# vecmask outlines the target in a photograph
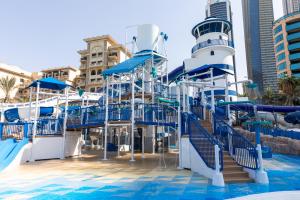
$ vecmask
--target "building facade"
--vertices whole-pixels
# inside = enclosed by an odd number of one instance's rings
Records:
[[[277,93],[278,91],[278,83],[277,78],[276,65],[273,40],[273,23],[274,19],[273,8],[273,4],[272,0],[242,0],[245,39],[246,55],[247,62],[248,78],[254,81],[258,86],[260,92],[262,93],[270,88]]]
[[[42,73],[42,78],[46,78],[50,77],[55,78],[68,84],[74,86],[76,86],[76,83],[74,82],[77,76],[79,76],[80,70],[74,67],[68,66],[66,67],[58,67],[45,69],[41,71]]]
[[[231,2],[228,0],[208,0],[207,6],[206,9],[206,17],[214,17],[226,20],[230,22],[232,22],[232,21]]]
[[[300,78],[300,12],[296,12],[285,16],[275,21],[273,30],[274,36],[274,45],[276,60],[277,72],[278,78],[283,78],[281,77],[287,76],[291,77],[292,76]]]
[[[283,8],[284,15],[286,15],[296,12],[298,12],[300,8],[300,0],[282,0]]]
[[[15,77],[16,81],[14,89],[12,90],[10,94],[10,98],[15,100],[16,101],[17,101],[22,98],[29,95],[28,90],[27,92],[23,92],[23,91],[32,81],[35,78],[33,73],[26,71],[16,66],[0,63],[0,78],[9,77]],[[5,96],[4,90],[0,89],[0,99],[3,99]]]
[[[108,35],[101,36],[94,37],[88,38],[83,40],[87,43],[87,49],[78,51],[81,57],[80,60],[81,63],[80,68],[80,76],[75,80],[76,84],[79,88],[83,89],[88,92],[96,92],[102,87],[104,83],[104,79],[102,75],[102,71],[108,68],[126,60],[126,59],[132,55],[127,51],[123,45],[116,43],[118,42]]]

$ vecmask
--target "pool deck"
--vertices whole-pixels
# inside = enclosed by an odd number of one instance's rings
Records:
[[[109,154],[110,161],[102,161],[102,155],[100,151],[90,151],[84,153],[80,158],[68,158],[64,160],[55,160],[39,161],[32,163],[27,163],[12,171],[0,174],[0,199],[91,199],[179,199],[195,199],[216,200],[227,199],[260,193],[283,191],[287,191],[300,190],[300,158],[280,155],[275,155],[274,159],[265,161],[266,167],[269,173],[271,185],[260,185],[255,183],[241,184],[230,184],[223,188],[212,186],[207,178],[203,177],[188,170],[177,170],[177,154],[165,154],[165,163],[161,154],[145,154],[145,159],[141,159],[141,154],[136,154],[136,162],[130,162],[130,154],[125,154],[120,158],[116,158],[114,154]]]

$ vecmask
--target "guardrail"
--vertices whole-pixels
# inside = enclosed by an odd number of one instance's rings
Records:
[[[191,112],[197,116],[198,118],[203,120],[204,119],[203,112],[204,106],[200,105],[195,105],[197,106],[193,105],[191,107]]]
[[[135,122],[140,124],[151,125],[157,125],[176,126],[177,116],[177,111],[175,108],[162,104],[135,104]],[[99,125],[104,125],[105,119],[105,106],[94,106],[90,107],[73,109],[68,111],[67,128],[77,128],[86,126]],[[131,105],[128,103],[122,103],[120,104],[110,104],[108,107],[108,121],[130,121],[132,112],[131,109]]]
[[[36,136],[62,136],[63,134],[63,118],[54,119],[52,118],[43,118],[45,119],[40,119],[37,121],[37,125]]]
[[[294,131],[285,130],[278,128],[274,128],[262,126],[260,128],[261,133],[263,133],[265,135],[269,135],[275,137],[285,137],[297,140],[300,140],[300,132]],[[255,127],[250,125],[247,125],[246,129],[252,132],[255,132]]]
[[[258,154],[256,149],[254,145],[246,138],[235,130],[224,121],[219,119],[214,115],[214,133],[219,140],[223,143],[225,148],[229,151],[229,153],[234,159],[237,163],[237,164],[246,168],[253,169],[257,169],[259,168],[258,163]]]
[[[209,168],[222,171],[223,169],[223,148],[221,143],[217,140],[210,134],[209,134],[205,128],[203,128],[198,120],[196,115],[192,114],[188,114],[188,129],[190,141],[193,146],[198,153]],[[216,165],[220,167],[220,169],[216,169]],[[219,161],[219,163],[216,162]]]
[[[234,43],[232,41],[220,39],[215,39],[213,40],[209,40],[199,43],[192,48],[192,53],[194,53],[200,49],[205,48],[210,46],[221,45],[228,46],[234,48]]]
[[[4,140],[12,138],[19,140],[21,140],[25,138],[28,138],[30,134],[31,136],[32,131],[33,123],[28,123],[19,122],[15,123],[0,123],[0,140]]]

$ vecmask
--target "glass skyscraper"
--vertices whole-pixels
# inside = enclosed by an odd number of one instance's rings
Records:
[[[273,23],[274,19],[273,8],[273,4],[272,0],[242,0],[244,27],[245,40],[246,54],[248,74],[248,78],[252,80],[258,84],[259,90],[262,93],[269,88],[276,92],[278,91],[278,85],[275,58],[273,40]]]
[[[284,15],[290,14],[296,12],[298,12],[300,8],[300,0],[282,0],[283,8]]]

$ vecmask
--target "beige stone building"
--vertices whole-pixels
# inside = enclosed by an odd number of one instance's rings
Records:
[[[24,93],[24,94],[19,90],[24,90],[32,81],[35,77],[36,74],[34,73],[29,72],[20,68],[16,66],[10,65],[4,63],[0,63],[0,78],[7,77],[14,77],[16,78],[16,82],[15,87],[10,94],[10,98],[21,97],[22,97],[22,95],[29,95],[29,93],[25,92]],[[5,96],[5,93],[0,88],[0,97],[1,101]],[[13,99],[16,101],[19,99]]]
[[[74,81],[77,76],[79,76],[80,71],[77,68],[69,66],[65,66],[67,67],[58,67],[45,69],[41,71],[42,73],[42,78],[46,78],[50,77],[55,78],[68,84],[74,86],[76,86]]]
[[[126,60],[126,58],[130,57],[131,55],[125,48],[123,45],[117,43],[111,36],[107,35],[93,37],[84,39],[87,45],[87,49],[78,51],[81,57],[80,60],[80,76],[76,80],[76,85],[82,89],[88,92],[95,92],[104,85],[104,80],[102,75],[102,71],[108,68]]]

